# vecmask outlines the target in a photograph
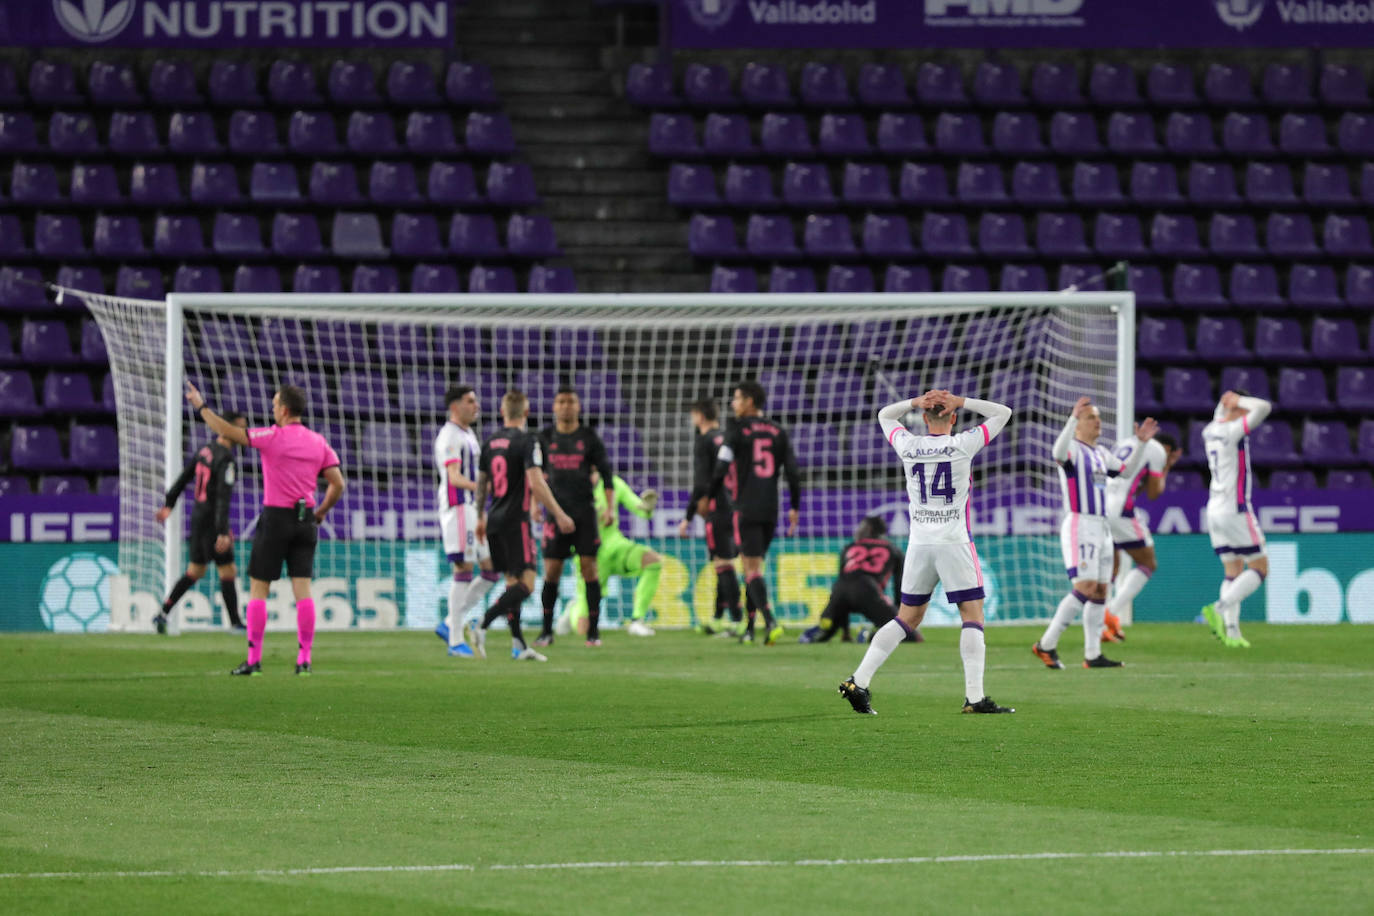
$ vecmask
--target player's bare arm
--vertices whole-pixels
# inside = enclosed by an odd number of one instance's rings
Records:
[[[314,514],[316,522],[321,523],[342,495],[346,486],[344,478],[338,465],[324,469],[323,473],[326,483],[326,491]]]
[[[571,517],[562,509],[549,488],[542,469],[535,467],[526,469],[526,475],[536,500],[546,508],[552,516],[556,525],[560,531],[566,534],[571,533],[575,530],[575,524]],[[479,515],[479,527],[483,522],[483,517]]]
[[[487,516],[486,508],[490,479],[486,471],[479,471],[477,480],[475,501],[477,509],[477,520],[474,532],[478,540],[486,540]]]
[[[455,461],[446,467],[448,481],[451,485],[468,491],[475,492],[477,488],[476,481],[472,480],[462,473],[459,462]]]
[[[210,428],[217,434],[237,444],[246,446],[250,443],[246,428],[236,425],[225,420],[207,407],[204,398],[193,383],[186,381],[186,397],[193,409]]]

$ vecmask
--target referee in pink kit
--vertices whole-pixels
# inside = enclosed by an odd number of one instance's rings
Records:
[[[231,424],[212,411],[194,385],[187,381],[187,401],[212,430],[230,440],[259,450],[264,478],[264,507],[256,529],[249,566],[251,596],[246,608],[248,657],[231,675],[260,676],[264,632],[267,619],[266,601],[272,581],[279,579],[284,562],[296,602],[298,642],[296,675],[310,675],[316,612],[310,589],[317,538],[316,528],[343,493],[345,486],[337,454],[321,435],[304,427],[301,418],[306,406],[304,390],[286,384],[273,396],[273,426],[247,429]],[[313,496],[321,474],[328,485],[322,501],[317,507]]]

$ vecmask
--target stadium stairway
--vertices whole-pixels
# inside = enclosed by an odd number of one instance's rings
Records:
[[[457,12],[457,42],[464,58],[490,65],[494,82],[510,116],[518,145],[534,169],[536,183],[580,292],[705,291],[707,280],[695,266],[685,244],[686,226],[663,195],[663,174],[648,152],[646,118],[617,91],[626,68],[616,49],[625,42],[651,44],[656,40],[654,17],[632,9],[617,11],[593,0],[468,0]]]

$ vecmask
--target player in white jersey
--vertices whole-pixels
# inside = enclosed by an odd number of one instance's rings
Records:
[[[921,396],[889,405],[877,414],[883,433],[903,461],[910,504],[910,532],[901,585],[901,602],[896,618],[876,631],[856,672],[838,688],[858,713],[874,714],[868,687],[876,671],[921,622],[937,583],[944,587],[946,598],[957,606],[963,623],[959,642],[965,681],[964,713],[1011,713],[1015,709],[999,706],[983,691],[985,648],[983,628],[983,576],[971,535],[967,509],[969,496],[972,458],[1000,432],[1011,416],[1011,408],[993,402],[957,396],[943,390],[932,390]],[[953,436],[953,424],[961,406],[985,417],[982,424]],[[914,409],[923,410],[928,434],[915,435],[902,426],[902,416]]]
[[[1105,613],[1104,641],[1124,641],[1121,618],[1131,619],[1133,602],[1158,568],[1153,541],[1144,513],[1137,505],[1138,498],[1156,499],[1163,493],[1169,472],[1182,454],[1175,440],[1166,434],[1160,433],[1144,444],[1132,435],[1119,443],[1115,451],[1116,458],[1128,462],[1136,449],[1144,449],[1144,464],[1135,475],[1110,478],[1107,483],[1107,517],[1114,547],[1113,581],[1114,588]],[[1122,574],[1122,566],[1131,567]],[[1122,563],[1123,553],[1128,562]]]
[[[458,385],[446,391],[447,421],[434,442],[434,458],[438,481],[438,512],[444,551],[452,565],[453,577],[448,596],[448,613],[434,631],[448,645],[450,657],[473,658],[473,652],[462,640],[464,617],[501,576],[493,570],[487,543],[476,536],[477,509],[475,498],[477,467],[481,446],[473,428],[481,411],[477,396],[472,386]],[[474,565],[480,565],[480,576],[474,577]]]
[[[1211,477],[1207,514],[1209,533],[1214,550],[1223,563],[1225,574],[1218,601],[1203,608],[1202,612],[1213,632],[1227,647],[1248,648],[1251,644],[1241,635],[1239,623],[1242,601],[1260,587],[1268,569],[1264,538],[1251,505],[1252,477],[1248,437],[1268,416],[1273,406],[1268,401],[1237,391],[1228,391],[1222,395],[1212,421],[1202,431]]]
[[[1079,398],[1051,453],[1057,463],[1066,511],[1061,527],[1061,542],[1066,570],[1072,587],[1059,606],[1041,638],[1032,647],[1032,651],[1048,668],[1063,669],[1056,650],[1060,636],[1081,612],[1083,619],[1086,668],[1120,667],[1122,663],[1105,658],[1101,650],[1107,586],[1112,573],[1113,545],[1107,522],[1107,479],[1119,476],[1135,477],[1145,461],[1145,449],[1136,447],[1127,461],[1123,461],[1098,442],[1101,432],[1101,414],[1086,396]],[[1135,426],[1135,436],[1142,444],[1150,441],[1158,427],[1152,417]]]

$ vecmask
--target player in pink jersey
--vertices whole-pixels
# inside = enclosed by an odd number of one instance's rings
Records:
[[[273,396],[273,426],[245,430],[230,423],[211,411],[195,386],[187,381],[187,401],[213,431],[230,440],[259,450],[264,478],[264,507],[259,520],[250,557],[250,599],[246,607],[248,658],[230,674],[251,676],[261,674],[262,647],[267,618],[266,601],[271,583],[279,578],[285,563],[297,609],[298,654],[295,673],[309,676],[316,617],[314,602],[310,590],[318,526],[342,494],[345,486],[338,456],[322,435],[305,428],[301,419],[307,404],[303,389],[286,384]],[[326,478],[327,490],[317,507],[314,494],[319,476]]]

